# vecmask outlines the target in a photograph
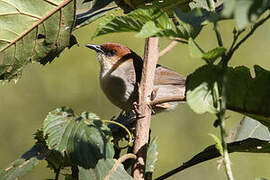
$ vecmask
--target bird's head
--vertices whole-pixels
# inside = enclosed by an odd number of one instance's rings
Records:
[[[112,71],[118,67],[121,64],[126,61],[135,58],[132,56],[136,56],[137,55],[133,52],[127,47],[120,44],[114,43],[106,43],[101,45],[87,44],[85,46],[96,51],[99,62],[101,66],[101,70],[103,73],[107,73],[108,71]]]

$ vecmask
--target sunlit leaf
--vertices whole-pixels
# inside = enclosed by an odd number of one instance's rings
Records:
[[[124,16],[118,16],[112,15],[108,17],[101,23],[99,25],[93,37],[95,37],[106,34],[117,32],[140,32],[137,36],[145,38],[146,37],[156,36],[157,37],[177,37],[185,39],[191,38],[195,38],[198,34],[201,29],[201,24],[197,25],[197,23],[192,23],[183,21],[179,21],[179,25],[175,25],[171,19],[166,12],[160,11],[159,9],[155,9],[139,9],[135,10],[128,14]]]
[[[30,62],[37,62],[44,64],[50,62],[64,50],[64,48],[70,46],[70,39],[71,33],[75,19],[75,1],[69,0],[53,0],[49,1],[43,0],[29,0],[25,1],[17,0],[11,0],[7,1],[0,1],[0,80],[11,80],[20,77],[23,67]]]
[[[231,142],[234,141],[240,141],[249,138],[254,138],[267,141],[267,140],[270,141],[270,133],[268,128],[259,122],[249,117],[245,116],[240,122],[240,123],[231,130],[229,136],[228,140]]]
[[[222,47],[218,47],[214,49],[207,52],[203,54],[202,59],[204,59],[208,61],[212,61],[210,62],[214,61],[220,57],[225,54],[226,50],[226,49]]]

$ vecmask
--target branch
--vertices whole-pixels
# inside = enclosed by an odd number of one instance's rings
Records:
[[[249,33],[244,37],[232,48],[231,47],[231,51],[229,51],[228,56],[228,58],[231,58],[234,53],[248,38],[254,33],[256,29],[266,22],[270,17],[270,12],[267,16],[256,23],[255,23]]]
[[[178,41],[174,41],[176,40],[173,41],[164,49],[159,53],[159,57],[161,57],[173,49],[178,43]]]
[[[183,101],[187,100],[185,98],[185,96],[171,96],[173,97],[169,97],[163,98],[155,99],[152,101],[150,103],[151,106],[156,106],[154,105],[165,103],[179,101]]]
[[[144,60],[141,79],[138,90],[138,96],[139,94],[138,100],[137,119],[135,136],[134,149],[134,153],[137,157],[136,161],[133,167],[133,176],[135,180],[142,180],[144,179],[146,160],[148,142],[152,110],[149,104],[152,91],[155,72],[156,66],[159,56],[158,44],[159,40],[156,36],[152,38],[147,38],[146,40],[144,56]]]
[[[135,155],[131,153],[127,153],[129,154],[126,154],[119,158],[115,163],[112,168],[104,179],[105,180],[109,180],[110,177],[117,168],[118,166],[122,164],[122,163],[128,159],[136,159],[136,155]]]

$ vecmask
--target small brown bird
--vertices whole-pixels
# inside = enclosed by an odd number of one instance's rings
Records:
[[[114,43],[106,43],[102,45],[85,44],[87,45],[85,46],[96,51],[99,62],[101,66],[100,77],[100,84],[102,89],[107,97],[113,104],[126,111],[132,111],[134,105],[133,104],[137,99],[137,83],[140,82],[141,75],[143,64],[143,59],[130,49],[122,45]],[[160,65],[157,65],[155,75],[153,91],[153,96],[154,100],[168,99],[176,97],[185,97],[185,77],[175,72]],[[155,112],[159,112],[168,109],[172,109],[179,103],[171,100],[168,102],[163,102],[160,104],[156,104],[152,107]]]

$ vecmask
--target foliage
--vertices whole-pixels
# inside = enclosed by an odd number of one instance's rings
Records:
[[[62,52],[65,47],[70,47],[75,43],[70,41],[74,38],[70,38],[72,29],[75,19],[75,1],[69,0],[63,1],[65,0],[59,1],[55,0],[50,3],[43,0],[38,0],[23,2],[19,0],[15,0],[8,3],[4,1],[0,1],[0,25],[1,36],[0,43],[0,80],[10,80],[19,78],[23,67],[30,62],[38,62],[42,64],[46,64],[50,62]]]
[[[216,115],[217,119],[214,125],[220,127],[221,139],[211,134],[217,144],[207,147],[181,166],[157,179],[168,177],[187,168],[222,155],[228,179],[232,179],[228,154],[234,152],[269,153],[269,119],[270,115],[269,86],[270,75],[269,71],[257,65],[254,66],[255,76],[252,77],[248,68],[244,66],[232,67],[228,65],[235,53],[244,42],[261,26],[270,18],[270,0],[225,0],[216,4],[211,0],[204,1],[200,0],[193,2],[189,0],[170,0],[166,1],[148,0],[149,1],[135,0],[96,1],[90,0],[39,0],[25,1],[13,0],[8,2],[0,1],[0,68],[0,80],[7,81],[19,78],[25,65],[31,62],[38,62],[44,65],[52,61],[66,48],[76,44],[76,38],[71,34],[73,30],[89,24],[119,6],[125,13],[120,15],[111,14],[103,19],[96,30],[94,37],[112,33],[127,32],[137,32],[136,37],[146,38],[151,37],[163,37],[187,44],[192,57],[201,58],[206,63],[188,75],[186,82],[186,102],[194,112],[200,114],[207,112]],[[24,175],[41,161],[46,159],[49,168],[53,169],[57,176],[62,174],[69,178],[82,179],[132,179],[128,171],[131,163],[121,159],[120,154],[119,140],[125,138],[133,126],[121,122],[130,119],[128,114],[119,116],[116,121],[109,121],[102,120],[93,113],[84,112],[80,115],[76,115],[71,108],[63,107],[50,112],[44,120],[42,128],[35,133],[36,144],[20,158],[12,163],[8,168],[0,171],[0,179],[14,179]],[[213,34],[217,39],[218,46],[204,51],[195,40],[205,26],[213,26]],[[227,109],[247,115],[230,135],[226,142],[225,122]],[[235,20],[237,27],[232,30],[232,45],[226,46],[223,42],[218,25],[229,19]],[[146,173],[152,174],[157,160],[157,141],[155,137],[148,146],[146,165]],[[119,132],[123,127],[128,133]],[[108,121],[114,125],[107,126]],[[128,149],[132,151],[132,145]]]

